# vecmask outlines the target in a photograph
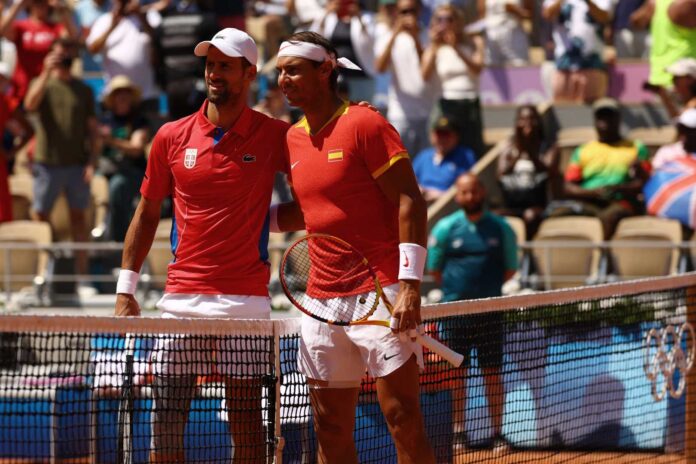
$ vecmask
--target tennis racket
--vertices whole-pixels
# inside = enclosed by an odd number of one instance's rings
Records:
[[[347,242],[334,236],[323,234],[310,234],[294,242],[285,252],[281,263],[280,278],[283,289],[290,300],[300,311],[324,323],[341,326],[376,325],[390,328],[390,322],[386,320],[374,320],[368,319],[376,310],[381,300],[391,314],[393,309],[374,271],[362,254]],[[416,339],[419,343],[440,356],[456,367],[460,366],[464,357],[428,335],[418,333]]]
[[[118,414],[118,429],[117,462],[125,464],[131,464],[133,461],[133,424],[134,402],[134,366],[135,334],[126,334],[124,346],[125,352],[125,360]]]

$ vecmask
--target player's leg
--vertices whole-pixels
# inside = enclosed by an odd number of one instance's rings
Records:
[[[240,379],[227,378],[225,382],[226,386],[226,400],[229,428],[234,444],[234,463],[264,463],[268,461],[264,427],[262,413],[262,380],[258,378]]]
[[[353,437],[355,421],[355,413],[358,397],[359,388],[327,388],[326,383],[308,379],[311,405],[313,410],[314,426],[318,442],[318,460],[320,464],[354,464],[358,463],[357,452]]]
[[[398,369],[383,377],[377,378],[376,382],[378,399],[396,447],[398,462],[402,464],[410,463],[417,464],[435,462],[434,455],[425,431],[420,405],[419,366],[416,359],[416,355],[412,355],[410,359]]]
[[[479,365],[482,370],[486,397],[488,404],[488,410],[493,430],[493,449],[498,452],[503,452],[509,450],[509,443],[503,434],[504,388],[501,372],[503,359],[504,329],[505,322],[502,313],[491,313],[478,316],[479,322],[479,328],[473,336],[473,343],[477,348]]]
[[[195,391],[195,375],[172,376],[155,375],[153,387],[154,405],[152,431],[152,443],[150,459],[150,463],[185,463],[184,433],[189,414],[190,404]]]
[[[365,362],[359,349],[351,340],[347,333],[349,328],[328,325],[306,316],[302,316],[302,336],[300,341],[299,360],[300,371],[307,377],[314,420],[314,426],[319,445],[318,454],[320,463],[343,463],[350,464],[357,463],[357,453],[353,437],[356,407],[360,383],[365,371]]]

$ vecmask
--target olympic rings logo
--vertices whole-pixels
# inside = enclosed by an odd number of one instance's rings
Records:
[[[668,393],[673,399],[678,399],[683,395],[686,385],[686,378],[693,365],[696,354],[696,334],[693,327],[690,323],[686,322],[677,327],[671,324],[662,329],[651,328],[648,332],[645,339],[645,358],[644,369],[646,377],[651,383],[651,393],[656,402],[664,399]],[[686,333],[687,343],[686,354],[682,348],[682,342]],[[679,376],[678,382],[675,386],[674,375],[678,372]],[[664,381],[658,381],[661,374]]]

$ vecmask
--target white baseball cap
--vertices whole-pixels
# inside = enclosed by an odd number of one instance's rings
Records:
[[[678,118],[677,123],[688,128],[692,129],[696,129],[696,109],[688,109],[684,110]]]
[[[696,78],[696,59],[692,58],[682,58],[665,68],[665,71],[674,76],[690,76]]]
[[[216,35],[209,41],[203,41],[197,44],[194,50],[194,55],[202,57],[206,57],[210,46],[214,46],[224,54],[229,57],[242,57],[247,59],[254,67],[257,63],[258,57],[258,52],[256,44],[252,38],[246,33],[240,30],[233,28],[226,28],[214,34]]]

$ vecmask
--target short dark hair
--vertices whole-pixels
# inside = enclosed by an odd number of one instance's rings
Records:
[[[338,55],[336,48],[332,45],[330,41],[323,36],[317,33],[309,31],[301,31],[293,34],[285,40],[289,42],[305,42],[314,44],[323,47],[329,54],[337,59]],[[329,82],[331,90],[336,91],[338,87],[337,84],[339,74],[337,68],[334,68],[329,78]],[[313,62],[317,68],[322,63]]]
[[[52,50],[58,46],[62,46],[63,48],[76,51],[79,50],[79,43],[75,40],[69,37],[58,37],[51,43],[50,50]]]

